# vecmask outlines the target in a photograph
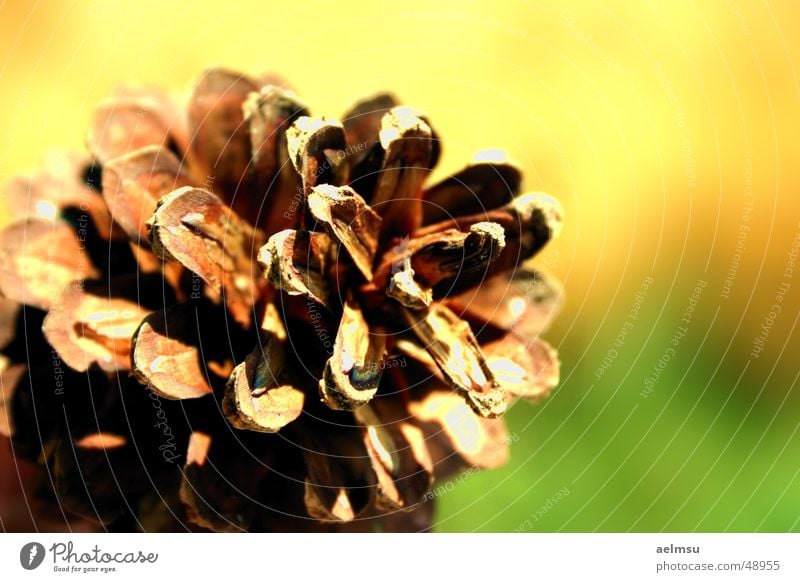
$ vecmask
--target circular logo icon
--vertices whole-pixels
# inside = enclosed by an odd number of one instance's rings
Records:
[[[27,570],[33,570],[40,566],[44,559],[46,552],[44,546],[37,542],[30,542],[23,546],[20,552],[20,562],[23,568]]]

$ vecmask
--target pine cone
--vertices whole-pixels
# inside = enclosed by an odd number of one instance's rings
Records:
[[[557,384],[559,363],[555,351],[539,337],[560,305],[560,286],[530,265],[530,259],[560,230],[561,210],[557,202],[542,193],[521,194],[521,171],[499,151],[482,152],[462,171],[430,187],[423,184],[440,156],[440,141],[427,118],[385,93],[359,102],[338,121],[314,117],[279,79],[253,79],[220,68],[207,71],[195,88],[185,112],[159,92],[126,89],[97,109],[87,138],[90,156],[52,156],[41,172],[12,181],[5,192],[15,221],[0,232],[0,333],[2,398],[0,432],[11,438],[14,454],[40,466],[37,496],[51,502],[65,521],[72,514],[114,530],[425,530],[431,525],[431,482],[466,467],[492,468],[506,461],[508,438],[500,417],[515,396],[539,401]]]

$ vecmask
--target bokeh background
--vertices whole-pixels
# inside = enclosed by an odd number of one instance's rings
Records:
[[[518,404],[507,416],[514,441],[511,462],[502,470],[461,476],[437,488],[437,531],[800,531],[800,402],[797,322],[800,311],[800,264],[793,266],[800,243],[800,34],[800,3],[787,1],[653,2],[600,1],[558,2],[325,2],[53,1],[11,1],[0,3],[0,180],[36,165],[45,149],[81,147],[92,107],[121,82],[134,80],[186,91],[205,66],[218,63],[252,73],[273,69],[287,77],[318,114],[338,115],[355,99],[386,88],[427,113],[444,140],[445,153],[436,175],[459,169],[478,148],[503,147],[525,167],[527,189],[547,191],[562,200],[567,218],[563,236],[540,257],[540,263],[561,278],[568,293],[564,310],[547,337],[562,354],[562,385],[543,405]]]

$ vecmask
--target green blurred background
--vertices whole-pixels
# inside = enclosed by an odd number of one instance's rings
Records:
[[[514,442],[510,465],[492,472],[464,475],[439,488],[437,531],[800,531],[800,405],[797,324],[800,307],[800,265],[791,269],[800,234],[800,38],[797,34],[800,6],[795,2],[714,2],[636,3],[609,1],[433,4],[429,1],[375,3],[306,1],[302,3],[238,2],[95,1],[0,2],[0,180],[37,164],[44,149],[80,147],[92,107],[122,81],[135,80],[185,91],[206,65],[221,64],[252,72],[274,70],[287,76],[316,113],[339,115],[353,99],[387,88],[427,113],[444,139],[445,152],[436,176],[459,169],[478,148],[503,147],[524,165],[530,190],[545,190],[562,200],[567,216],[564,234],[539,260],[564,282],[568,299],[548,338],[561,352],[563,382],[550,399],[537,407],[519,403],[507,417]]]

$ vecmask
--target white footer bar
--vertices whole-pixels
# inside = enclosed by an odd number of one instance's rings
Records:
[[[3,534],[0,538],[0,580],[48,580],[52,579],[128,581],[159,580],[190,582],[212,579],[222,582],[318,580],[326,582],[457,580],[461,578],[491,582],[550,580],[612,580],[616,581],[671,580],[800,580],[800,534],[411,534],[407,535],[325,534]]]

